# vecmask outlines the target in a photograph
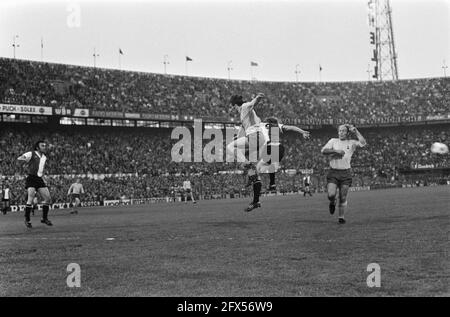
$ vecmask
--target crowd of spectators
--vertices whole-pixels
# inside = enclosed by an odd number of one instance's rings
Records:
[[[246,100],[259,92],[264,92],[267,98],[257,110],[261,116],[277,116],[281,118],[318,119],[343,119],[347,120],[388,118],[400,116],[435,115],[449,115],[450,91],[450,78],[438,78],[375,82],[365,82],[313,83],[246,81],[178,76],[116,70],[0,58],[0,102],[41,106],[64,107],[71,109],[79,108],[138,113],[169,114],[230,119],[228,100],[232,94],[241,93]]]
[[[187,177],[194,183],[195,191],[206,196],[225,194],[235,194],[245,192],[245,176],[233,173],[237,168],[236,164],[219,162],[179,163],[172,161],[171,153],[172,147],[178,140],[171,139],[171,129],[92,127],[64,127],[50,128],[44,125],[31,125],[19,127],[12,124],[0,129],[0,176],[7,177],[16,196],[22,199],[25,170],[17,161],[17,157],[32,149],[33,144],[39,139],[47,140],[49,147],[46,169],[47,181],[55,201],[65,201],[68,188],[76,176],[81,174],[85,176],[82,180],[87,192],[86,199],[96,199],[100,195],[105,198],[116,199],[124,197],[132,198],[165,197],[173,193],[173,187],[180,186]],[[414,168],[420,165],[436,167],[450,167],[450,156],[430,153],[430,145],[437,140],[448,144],[447,137],[450,133],[450,125],[438,125],[436,126],[415,126],[360,129],[369,144],[365,147],[356,151],[352,159],[355,186],[365,186],[374,182],[399,181],[401,177],[399,172],[404,169]],[[283,141],[287,150],[282,163],[283,170],[297,169],[312,169],[315,188],[323,188],[325,184],[325,176],[328,165],[327,158],[320,154],[320,150],[330,138],[337,137],[337,130],[311,130],[311,139],[306,140],[293,134],[287,134]],[[302,187],[302,175],[289,176],[288,173],[280,173],[278,179],[279,189],[283,191],[295,191]]]

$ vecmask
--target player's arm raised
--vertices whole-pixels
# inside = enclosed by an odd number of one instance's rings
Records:
[[[258,93],[256,97],[254,99],[247,103],[247,107],[252,108],[253,108],[259,104],[261,100],[265,97],[264,94],[260,93]]]
[[[367,143],[365,139],[362,135],[357,129],[357,128],[352,125],[349,127],[349,131],[355,134],[362,148],[363,147],[367,145]]]
[[[32,153],[30,152],[26,152],[28,153],[25,153],[17,158],[17,159],[19,162],[23,162],[25,163],[29,162],[32,156]]]
[[[282,128],[283,131],[290,131],[298,133],[302,135],[304,139],[309,139],[310,137],[310,132],[308,131],[306,131],[298,127],[289,125],[283,125]]]

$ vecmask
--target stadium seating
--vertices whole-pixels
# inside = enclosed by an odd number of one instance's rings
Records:
[[[171,163],[171,149],[176,140],[170,140],[170,129],[145,129],[86,127],[63,127],[51,129],[37,125],[30,129],[11,124],[0,129],[0,147],[8,151],[0,151],[0,174],[7,176],[16,198],[22,199],[24,181],[18,176],[26,174],[16,159],[21,154],[30,150],[37,139],[45,139],[50,145],[46,170],[47,174],[63,176],[47,179],[53,196],[56,201],[64,201],[69,186],[73,179],[67,175],[82,174],[103,174],[107,176],[103,179],[83,179],[89,198],[93,199],[100,195],[109,198],[135,198],[168,196],[172,186],[181,185],[186,175],[190,175],[196,190],[204,195],[229,194],[241,193],[245,183],[244,177],[240,175],[218,173],[236,169],[236,165],[229,163]],[[430,153],[430,144],[437,140],[445,141],[450,133],[450,125],[418,127],[373,128],[361,130],[368,141],[368,146],[357,151],[351,161],[355,175],[355,185],[369,185],[373,183],[398,182],[398,169],[413,167],[418,164],[429,165],[436,167],[450,167],[450,159],[448,155],[444,156]],[[288,134],[285,140],[287,151],[283,163],[283,169],[313,169],[316,188],[324,187],[327,159],[320,154],[321,147],[332,137],[337,137],[337,130],[313,130],[311,139],[306,141],[296,135]],[[294,177],[280,174],[278,181],[279,189],[283,191],[296,190],[301,187],[301,174]],[[125,174],[120,178],[117,174]]]
[[[450,101],[450,79],[446,78],[423,79],[377,82],[304,83],[245,81],[165,75],[46,63],[0,58],[0,102],[7,103],[64,107],[73,109],[80,108],[138,113],[174,114],[202,117],[229,118],[228,103],[229,97],[235,93],[242,93],[247,99],[258,92],[264,92],[268,99],[257,109],[262,116],[277,116],[281,118],[322,119],[343,119],[348,120],[389,118],[394,116],[445,115],[449,113],[448,105]]]

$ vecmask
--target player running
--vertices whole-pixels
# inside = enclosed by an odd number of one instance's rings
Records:
[[[352,183],[352,179],[350,162],[353,154],[357,147],[363,147],[367,145],[366,141],[359,131],[352,125],[346,124],[338,127],[338,138],[331,138],[326,145],[322,148],[321,153],[330,157],[330,169],[327,176],[327,186],[328,198],[330,202],[329,207],[330,214],[334,215],[336,203],[336,194],[338,188],[339,190],[339,218],[338,223],[343,224],[346,222],[344,218],[345,210],[347,206],[347,198],[348,190]],[[355,134],[358,140],[351,139],[351,134]]]
[[[28,177],[26,178],[27,200],[25,211],[25,224],[27,228],[33,228],[30,219],[30,214],[32,210],[33,199],[34,199],[37,191],[39,193],[43,201],[43,210],[41,222],[42,223],[52,227],[52,224],[48,218],[49,206],[51,199],[49,190],[42,178],[47,157],[44,155],[47,151],[47,143],[41,140],[36,142],[33,150],[22,155],[17,160],[24,163],[28,171]]]
[[[75,201],[74,207],[72,211],[69,213],[74,214],[78,214],[78,209],[81,203],[80,198],[81,195],[85,193],[84,190],[83,186],[80,181],[80,179],[76,179],[75,183],[73,183],[70,187],[68,191],[67,196],[71,197],[73,201]]]
[[[257,208],[261,207],[261,203],[259,201],[262,186],[259,174],[265,173],[269,173],[270,177],[270,184],[269,188],[275,188],[275,173],[280,169],[280,161],[284,156],[285,150],[283,144],[281,143],[283,135],[289,131],[297,133],[302,135],[304,139],[309,139],[310,133],[295,126],[281,124],[278,119],[274,117],[270,117],[265,120],[267,122],[260,123],[260,127],[261,133],[265,142],[262,147],[258,152],[259,161],[256,165],[256,169],[257,173],[255,175],[249,176],[249,181],[251,181],[253,185],[253,192],[254,190],[253,200],[245,210],[245,211],[249,212]]]

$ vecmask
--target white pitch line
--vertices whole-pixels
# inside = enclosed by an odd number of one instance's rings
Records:
[[[0,240],[40,240],[80,240],[80,238],[78,237],[60,238],[54,237],[28,237],[0,237]]]

